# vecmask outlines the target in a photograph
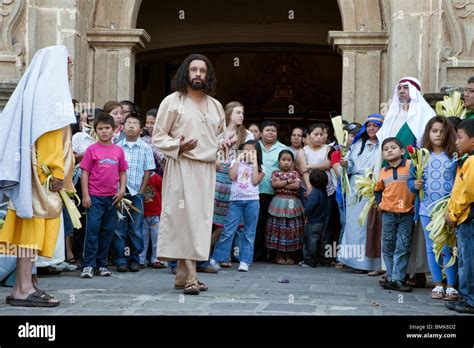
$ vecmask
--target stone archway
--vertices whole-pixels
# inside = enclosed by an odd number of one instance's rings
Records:
[[[380,110],[380,101],[385,99],[385,86],[380,82],[385,80],[386,53],[388,38],[383,18],[385,17],[383,1],[375,0],[338,0],[343,26],[343,31],[329,31],[329,42],[343,55],[343,73],[342,114],[348,119],[354,119],[360,121],[369,113]],[[90,95],[99,105],[109,99],[133,99],[134,63],[135,53],[150,41],[149,35],[142,29],[136,29],[137,16],[141,5],[142,0],[97,0],[91,15],[92,29],[87,32],[87,39],[93,50],[93,90]],[[116,88],[103,84],[117,81]],[[367,101],[366,95],[371,95],[370,101]]]
[[[65,2],[14,0],[0,5],[2,37],[0,37],[0,70],[2,77],[0,84],[0,99],[6,99],[27,64],[37,50],[48,45],[65,44],[76,61],[73,88],[75,99],[92,101],[99,107],[107,100],[116,99],[133,99],[134,90],[135,54],[150,42],[150,37],[146,31],[136,27],[137,19],[142,0],[103,0],[81,1],[71,4]],[[360,119],[369,112],[373,112],[380,109],[380,101],[386,98],[386,85],[380,81],[394,80],[387,77],[388,67],[387,45],[388,37],[386,19],[393,6],[404,7],[400,5],[386,5],[384,0],[338,0],[343,27],[343,31],[329,31],[329,42],[343,57],[342,113],[348,119]],[[13,83],[3,86],[8,80],[2,76],[9,76]],[[372,96],[367,103],[367,95]]]
[[[415,76],[421,81],[423,93],[435,93],[446,88],[464,87],[467,77],[474,75],[474,51],[472,47],[472,27],[474,15],[469,4],[474,0],[433,0],[411,1],[361,0],[338,0],[342,23],[342,31],[329,31],[328,41],[343,56],[342,111],[346,118],[360,120],[368,113],[385,108],[381,101],[386,101],[396,81],[403,76]],[[151,37],[143,30],[136,27],[138,13],[142,4],[142,0],[103,0],[71,1],[33,0],[6,0],[0,2],[0,111],[8,99],[16,84],[36,51],[50,45],[66,45],[71,56],[76,59],[75,74],[72,87],[75,98],[84,101],[95,101],[97,106],[109,99],[133,99],[133,90],[135,53],[147,45]]]

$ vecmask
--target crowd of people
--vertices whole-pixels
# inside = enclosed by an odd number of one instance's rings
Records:
[[[403,78],[396,84],[391,105],[386,115],[370,114],[363,124],[344,121],[344,129],[348,134],[347,144],[342,148],[334,138],[334,129],[324,123],[293,128],[289,144],[278,141],[279,125],[272,120],[244,127],[245,106],[235,100],[223,106],[211,96],[216,86],[212,65],[204,55],[190,55],[180,66],[172,85],[175,92],[164,99],[159,106],[144,113],[131,101],[109,101],[100,109],[76,110],[78,120],[70,141],[76,165],[71,179],[81,200],[82,228],[74,229],[67,209],[62,209],[62,232],[65,237],[65,269],[80,269],[80,277],[111,276],[110,265],[118,272],[137,272],[149,266],[156,269],[169,268],[176,276],[174,287],[192,295],[208,290],[208,286],[197,278],[196,272],[218,273],[221,268],[233,268],[233,262],[238,262],[237,271],[249,272],[253,262],[264,261],[304,267],[328,266],[379,277],[380,288],[404,292],[426,285],[426,272],[431,273],[433,285],[431,299],[446,300],[447,308],[464,313],[474,313],[474,209],[473,174],[474,128],[474,77],[469,79],[465,91],[466,118],[438,116],[423,98],[420,81],[412,77]],[[64,122],[38,135],[34,148],[52,170],[51,192],[63,189],[59,182],[67,175],[65,165],[57,165],[58,175],[53,164],[66,153],[66,145],[54,151],[51,144],[58,144],[68,136],[57,131],[69,124]],[[446,224],[456,228],[457,251],[445,246],[440,258],[436,259],[428,229],[433,204],[450,194]],[[52,257],[56,238],[47,237],[49,226],[39,240],[24,242],[20,235],[19,208],[23,203],[7,192],[11,202],[0,237],[1,242],[42,245],[36,248],[43,256]],[[47,307],[59,304],[51,295],[19,286],[17,282],[7,303],[24,306],[27,300]],[[365,174],[368,167],[376,176],[375,201],[361,224],[360,218],[368,199],[357,195],[356,179]],[[406,150],[409,145],[427,149],[430,155],[420,179]],[[46,182],[45,174],[38,169],[39,187]],[[27,271],[22,271],[21,283],[28,284]],[[454,255],[457,261],[449,267],[444,267]],[[33,265],[27,263],[16,266],[25,269]],[[343,183],[346,172],[349,183]]]

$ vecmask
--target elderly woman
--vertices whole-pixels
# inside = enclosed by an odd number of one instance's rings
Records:
[[[363,208],[367,202],[367,198],[358,199],[355,187],[355,179],[357,175],[364,175],[366,168],[374,168],[376,160],[375,154],[378,152],[380,145],[376,135],[383,123],[383,116],[376,114],[370,114],[359,132],[355,137],[350,150],[348,161],[341,161],[341,165],[348,168],[349,179],[351,191],[346,198],[346,223],[338,255],[338,260],[343,264],[351,267],[362,273],[366,271],[380,269],[380,255],[377,257],[368,257],[366,253],[367,247],[367,221],[362,225],[359,224],[359,217]]]
[[[260,144],[262,151],[262,156],[264,171],[265,175],[259,186],[260,190],[260,209],[258,222],[255,241],[255,246],[254,259],[259,260],[265,260],[267,257],[267,251],[265,245],[265,239],[266,227],[268,216],[268,208],[275,194],[272,186],[271,177],[272,177],[271,173],[279,168],[278,163],[278,156],[281,150],[288,149],[288,147],[277,140],[278,134],[278,124],[273,121],[264,121],[261,126],[262,134]]]

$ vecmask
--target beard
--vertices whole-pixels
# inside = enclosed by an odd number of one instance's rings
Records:
[[[194,90],[202,90],[206,89],[208,85],[207,84],[205,81],[195,78],[189,82],[189,86]]]
[[[399,103],[402,104],[410,104],[411,100],[409,97],[404,97],[400,98],[399,96]]]

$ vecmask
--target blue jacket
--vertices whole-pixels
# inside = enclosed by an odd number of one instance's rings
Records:
[[[328,197],[326,191],[323,191],[317,188],[313,188],[313,189],[308,197],[307,202],[305,206],[304,215],[308,217],[308,222],[311,224],[322,223],[326,223],[327,218],[329,214],[329,210]]]

